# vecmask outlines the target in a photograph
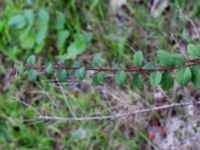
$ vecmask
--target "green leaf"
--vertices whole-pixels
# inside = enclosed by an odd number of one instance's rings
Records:
[[[25,72],[25,68],[23,63],[21,62],[20,61],[19,72],[21,74],[23,74]]]
[[[192,74],[192,82],[195,86],[196,87],[200,87],[200,65],[196,65],[191,68]]]
[[[93,77],[93,83],[95,83],[97,85],[103,85],[104,81],[104,74],[99,72],[97,73],[95,73]]]
[[[139,68],[141,66],[144,58],[143,59],[143,55],[142,51],[137,51],[134,56],[134,64],[138,66]]]
[[[92,37],[90,34],[91,33],[86,33],[82,34],[80,33],[76,33],[74,36],[74,42],[68,47],[67,52],[67,59],[75,59],[77,56],[78,55],[83,53],[86,49]],[[88,36],[90,37],[87,37]]]
[[[36,38],[36,42],[38,45],[42,43],[45,39],[47,36],[48,30],[48,26],[46,25],[42,25],[44,26],[40,26],[38,31],[37,34]]]
[[[56,12],[56,19],[55,26],[56,30],[63,30],[64,29],[65,21],[65,17],[63,13],[61,12]]]
[[[37,78],[37,71],[33,69],[31,69],[28,73],[28,79],[32,81],[35,81]]]
[[[44,8],[40,8],[38,14],[39,23],[38,27],[39,27],[36,38],[36,42],[38,45],[42,43],[45,39],[47,37],[48,29],[49,16],[49,12],[45,9]]]
[[[151,61],[149,62],[148,63],[144,65],[143,69],[153,69],[155,67],[154,62]]]
[[[158,52],[157,50],[157,56],[159,59],[161,65],[167,67],[171,66],[172,64],[173,59],[170,53],[167,52],[163,50],[159,50]]]
[[[112,66],[112,73],[114,74],[118,71],[119,67],[119,66],[120,65],[116,64]]]
[[[35,55],[32,55],[28,57],[27,62],[28,65],[33,65],[35,63],[36,59]]]
[[[182,55],[180,54],[176,54],[172,56],[173,58],[173,63],[172,61],[174,67],[175,65],[176,67],[180,66],[184,64],[184,59]]]
[[[46,43],[44,41],[38,45],[34,48],[34,52],[36,53],[40,53],[43,49]]]
[[[4,138],[5,141],[9,141],[11,138],[10,139],[10,134],[6,126],[7,125],[1,124],[0,125],[0,134],[2,138]]]
[[[64,65],[65,63],[65,59],[66,61],[65,55],[63,56],[61,56],[59,61],[59,65],[60,64]]]
[[[144,87],[144,80],[143,76],[139,73],[137,73],[137,75],[136,73],[132,79],[132,82],[133,86],[134,86],[140,89]]]
[[[159,71],[155,71],[157,72],[152,72],[150,76],[150,82],[153,87],[154,87],[158,86],[162,78],[162,73]]]
[[[41,25],[46,25],[49,21],[50,17],[49,19],[49,13],[47,9],[45,8],[40,8],[38,12],[38,18],[40,22]]]
[[[188,55],[189,53],[190,58],[200,58],[200,47],[197,46],[193,44],[188,44],[187,49]]]
[[[120,71],[118,72],[114,75],[115,81],[119,86],[120,84],[120,86],[124,84],[126,80],[126,72],[124,71]]]
[[[176,74],[176,79],[181,86],[186,86],[191,79],[192,79],[192,75],[191,71],[189,67],[184,67],[186,68],[183,68],[177,71]]]
[[[100,66],[101,54],[102,53],[99,53],[95,55],[92,62],[95,67],[99,67]]]
[[[32,26],[34,22],[35,17],[32,9],[24,9],[23,14],[23,15],[26,21],[29,25],[29,27],[33,27]]]
[[[46,72],[49,74],[53,74],[54,72],[54,65],[51,63],[49,63],[46,67]]]
[[[84,67],[81,68],[76,70],[75,73],[76,78],[80,79],[78,80],[83,80],[84,79],[86,75],[86,71]]]
[[[174,80],[172,76],[172,73],[167,71],[168,72],[164,72],[162,75],[162,78],[161,83],[160,83],[162,87],[164,90],[168,90],[173,87],[174,83]]]
[[[34,32],[30,31],[25,38],[20,39],[21,45],[22,48],[25,49],[32,49],[34,47],[35,43],[35,38],[36,36]]]
[[[113,71],[114,70],[118,70],[119,69],[119,65],[117,64],[116,64],[112,66]]]
[[[57,39],[56,44],[58,49],[61,50],[64,48],[65,41],[66,41],[69,36],[69,32],[66,30],[61,30],[63,31],[59,31],[57,35]]]
[[[63,69],[62,69],[58,71],[58,80],[61,82],[66,82],[67,80],[67,70]]]
[[[17,29],[23,29],[21,28],[25,27],[26,23],[24,18],[23,15],[19,14],[18,14],[14,16],[9,20],[8,25],[11,26],[15,27]]]
[[[76,68],[80,68],[81,65],[79,61],[75,61],[72,65],[72,67]]]

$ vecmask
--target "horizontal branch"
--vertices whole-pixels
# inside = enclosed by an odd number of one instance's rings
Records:
[[[104,116],[96,116],[86,117],[70,118],[61,117],[53,116],[38,116],[38,119],[53,121],[69,122],[80,121],[98,120],[111,119],[115,119],[119,118],[126,117],[133,115],[140,114],[138,113],[152,112],[165,109],[169,109],[175,107],[182,107],[195,104],[200,104],[200,102],[195,103],[191,102],[186,102],[182,103],[175,103],[167,105],[159,106],[153,108],[149,108],[140,110],[133,111],[125,113],[121,113],[112,115]]]
[[[101,67],[97,68],[89,68],[85,67],[86,70],[89,71],[107,72],[116,72],[122,70],[126,72],[134,72],[143,73],[147,72],[162,71],[171,71],[176,70],[183,67],[188,67],[200,64],[200,59],[194,59],[190,60],[186,60],[186,63],[177,67],[173,66],[174,67],[164,67],[162,66],[156,67],[152,69],[143,69],[145,68],[135,66],[131,68],[121,69],[123,68],[118,69],[104,68]],[[69,67],[64,65],[56,64],[54,67],[55,70],[65,69],[68,70],[74,70],[81,69],[78,67]],[[45,65],[38,67],[32,66],[27,64],[24,66],[28,69],[34,69],[38,71],[42,71],[41,72],[45,71],[46,67]],[[18,72],[17,68],[15,71]]]

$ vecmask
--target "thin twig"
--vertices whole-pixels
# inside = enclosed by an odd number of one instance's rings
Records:
[[[13,97],[16,101],[22,104],[27,107],[34,112],[39,115],[41,115],[40,112],[39,112],[29,104],[21,100],[16,97]]]
[[[65,102],[70,112],[74,118],[77,118],[76,115],[73,110],[70,104],[64,91],[63,84],[62,86],[59,82],[60,88],[60,89],[62,92],[64,99]]]
[[[109,119],[115,119],[123,117],[127,117],[127,116],[139,114],[139,113],[152,112],[160,110],[167,109],[175,107],[182,107],[190,105],[192,105],[195,103],[191,102],[186,102],[182,103],[175,103],[167,105],[160,106],[152,108],[150,108],[139,110],[134,111],[125,113],[121,113],[112,115],[104,116],[94,116],[73,118],[69,118],[54,116],[43,116],[39,115],[38,118],[39,119],[55,121],[67,122],[80,121],[98,120]],[[200,104],[200,102],[199,102],[195,104]]]
[[[198,37],[199,41],[200,39],[200,35],[197,29],[197,28],[194,23],[191,19],[192,18],[190,18],[184,14],[182,9],[180,7],[179,2],[178,4],[177,0],[175,0],[176,5],[181,15],[185,17],[187,21],[189,21],[192,26],[193,27],[195,32]]]

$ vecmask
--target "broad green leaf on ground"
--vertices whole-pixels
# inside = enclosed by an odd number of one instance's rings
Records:
[[[28,75],[28,79],[32,81],[35,81],[37,78],[37,71],[33,69],[31,69],[30,71],[29,69]]]
[[[97,85],[103,85],[104,81],[104,74],[100,72],[96,73],[95,73],[93,77],[93,83]]]
[[[157,72],[152,72],[150,76],[150,82],[153,87],[154,87],[158,86],[162,78],[162,73],[159,71],[155,71]]]
[[[56,30],[63,30],[64,29],[65,21],[66,21],[65,18],[64,14],[61,12],[56,12],[56,19],[55,26]]]
[[[32,55],[28,57],[27,62],[28,65],[34,65],[34,64],[36,60],[36,59],[35,55]]]
[[[159,59],[161,65],[167,67],[171,66],[173,62],[172,63],[173,60],[172,55],[170,53],[163,50],[159,50],[158,52],[157,50],[157,56]]]
[[[46,67],[46,72],[49,74],[53,74],[54,72],[54,65],[51,63],[49,63]]]
[[[100,53],[96,54],[93,58],[92,63],[95,67],[99,67],[100,66],[101,54],[102,53]]]
[[[186,86],[188,83],[192,78],[192,73],[189,67],[184,67],[186,68],[182,68],[176,72],[176,79],[181,86]]]
[[[9,20],[8,25],[11,26],[12,26],[17,29],[23,29],[21,28],[25,27],[26,23],[24,16],[20,14],[18,14],[14,16]]]
[[[196,45],[192,44],[188,44],[187,48],[187,52],[188,52],[190,58],[194,59],[195,58],[200,58],[200,47],[199,47]]]
[[[136,73],[132,79],[132,85],[138,88],[143,88],[144,86],[144,80],[143,76],[139,73],[137,73],[137,75]]]
[[[19,36],[21,44],[21,47],[25,49],[29,49],[33,48],[36,38],[36,34],[32,29],[32,28],[34,21],[35,16],[34,15],[32,10],[30,9],[26,9],[23,11],[23,15],[27,24],[26,28],[25,28],[20,32],[20,36]]]
[[[43,42],[35,46],[34,51],[36,53],[40,53],[43,49],[46,43],[45,42],[44,40]]]
[[[142,65],[143,61],[144,57],[143,59],[143,55],[142,51],[137,51],[134,56],[134,64],[138,66],[139,67]]]
[[[83,80],[85,78],[86,74],[86,69],[84,67],[80,67],[82,68],[76,70],[75,73],[76,78],[80,80]]]
[[[167,71],[168,72],[164,72],[162,75],[162,79],[160,84],[161,86],[164,90],[168,90],[173,87],[174,83],[174,79],[173,78],[172,73]]]
[[[66,82],[67,80],[67,70],[63,69],[59,69],[61,70],[58,70],[58,80],[61,82]]]
[[[38,22],[39,20],[38,29],[36,40],[36,42],[37,44],[41,44],[45,39],[47,37],[48,31],[49,13],[45,8],[40,8],[38,14]]]
[[[62,50],[64,47],[65,42],[69,36],[69,31],[67,30],[61,30],[63,31],[58,31],[56,44],[58,49],[58,50]]]
[[[0,33],[2,33],[2,31],[3,31],[6,26],[7,28],[6,21],[7,20],[1,20],[0,23]]]
[[[33,27],[31,26],[33,25],[35,16],[32,9],[24,9],[23,14],[24,17],[26,21],[29,25],[29,27]]]
[[[35,38],[36,36],[34,32],[30,31],[25,38],[20,39],[21,45],[22,48],[25,49],[32,49],[34,47],[35,43]]]
[[[126,80],[126,72],[124,71],[120,71],[118,72],[114,75],[115,81],[119,86],[120,84],[120,86],[124,84]]]
[[[191,66],[192,76],[192,82],[196,87],[200,87],[200,65],[196,65],[192,67]]]
[[[74,36],[74,42],[68,47],[67,52],[67,59],[75,59],[77,56],[78,55],[83,53],[86,49],[88,45],[92,38],[92,33],[76,33]]]
[[[177,66],[176,67],[180,66],[184,64],[184,59],[182,55],[180,54],[175,54],[171,57],[173,57],[173,61],[172,62],[173,66]]]

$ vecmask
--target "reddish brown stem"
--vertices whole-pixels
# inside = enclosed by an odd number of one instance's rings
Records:
[[[124,69],[120,68],[120,69],[102,68],[84,68],[88,71],[106,72],[116,72],[122,70],[126,72],[130,72],[143,73],[147,73],[157,71],[171,71],[179,69],[183,67],[188,67],[200,64],[200,59],[193,59],[191,60],[187,60],[186,63],[180,66],[176,67],[163,67],[163,66],[152,68],[154,69],[144,69],[140,67],[135,67],[132,69],[128,69],[130,68]],[[70,67],[58,64],[57,63],[54,67],[55,70],[65,69],[70,70],[75,70],[80,69],[75,67]],[[38,67],[31,66],[26,64],[25,67],[28,69],[36,69],[36,70],[41,72],[45,71],[46,67],[45,65]]]

